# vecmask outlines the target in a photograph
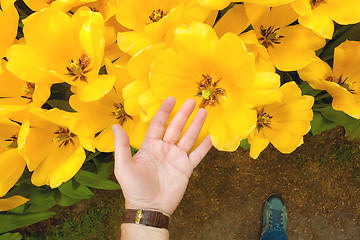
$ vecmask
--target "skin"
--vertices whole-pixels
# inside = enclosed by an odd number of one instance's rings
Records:
[[[132,158],[130,149],[129,140],[127,135],[120,125],[114,125],[113,130],[115,138],[115,175],[122,189],[125,199],[125,207],[128,209],[151,209],[161,211],[169,215],[173,213],[180,202],[183,196],[193,170],[205,156],[212,146],[209,135],[207,136],[199,146],[189,154],[188,153],[193,145],[206,119],[207,113],[203,108],[199,109],[190,126],[180,140],[179,139],[182,131],[189,117],[196,107],[196,103],[194,99],[188,99],[182,106],[165,130],[165,126],[171,112],[176,103],[174,97],[169,97],[163,103],[154,117],[149,126],[147,133],[139,151]],[[122,224],[122,240],[135,239],[169,239],[168,230],[149,227],[133,224]]]

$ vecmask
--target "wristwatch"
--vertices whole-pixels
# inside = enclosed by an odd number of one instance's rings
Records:
[[[154,210],[144,209],[125,209],[123,216],[123,223],[132,223],[140,225],[144,225],[152,227],[169,229],[168,228],[170,218],[170,216],[162,212]]]

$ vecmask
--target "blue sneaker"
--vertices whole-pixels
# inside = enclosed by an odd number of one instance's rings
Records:
[[[279,194],[273,194],[269,196],[264,205],[263,212],[263,221],[262,236],[269,229],[273,228],[286,230],[287,222],[287,215],[286,208],[284,202],[282,198]]]

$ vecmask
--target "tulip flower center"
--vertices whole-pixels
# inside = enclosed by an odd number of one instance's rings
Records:
[[[342,75],[338,78],[334,76],[327,76],[325,80],[330,82],[334,82],[338,84],[342,87],[346,89],[352,94],[355,94],[357,90],[353,89],[354,82],[350,82],[348,79],[348,77],[343,79],[343,77]]]
[[[68,72],[66,75],[73,77],[73,81],[75,81],[79,79],[82,81],[87,82],[87,78],[85,74],[86,74],[91,70],[89,67],[92,61],[92,58],[84,51],[79,59],[74,61],[75,60],[71,60],[70,64],[67,68]]]
[[[30,104],[33,100],[33,96],[35,89],[35,85],[34,83],[26,82],[26,86],[24,86],[22,90],[23,90],[23,95],[20,97],[23,98],[28,99]]]
[[[18,136],[19,135],[15,134],[9,138],[4,140],[5,141],[5,145],[4,145],[6,149],[10,149],[17,148],[18,146],[17,142]]]
[[[279,35],[278,30],[281,28],[276,28],[273,26],[266,28],[262,25],[260,27],[260,32],[262,36],[257,40],[259,40],[261,45],[262,45],[266,48],[271,47],[269,46],[274,47],[274,44],[280,44],[282,39],[285,37],[281,35]]]
[[[271,119],[274,118],[263,110],[265,109],[261,109],[261,110],[257,112],[257,130],[260,131],[262,127],[267,127],[271,128]]]
[[[312,9],[313,9],[319,6],[320,4],[325,3],[326,3],[326,0],[310,0],[310,5]]]
[[[198,92],[197,96],[201,96],[202,98],[202,102],[201,102],[199,107],[201,108],[207,106],[214,106],[219,103],[219,96],[223,98],[226,98],[226,93],[225,89],[221,88],[218,87],[218,83],[219,83],[221,79],[217,80],[219,81],[213,81],[211,76],[202,74],[203,79],[198,83]]]
[[[59,148],[62,146],[66,146],[71,142],[73,145],[74,143],[74,142],[73,138],[77,136],[73,133],[67,128],[63,127],[59,127],[57,131],[56,131],[53,133],[57,136],[53,138],[53,142],[60,142]]]
[[[158,10],[154,11],[156,10],[153,10],[151,15],[149,17],[152,22],[157,22],[161,20],[159,19],[161,19],[166,15],[163,10],[159,9]]]
[[[50,5],[51,3],[55,1],[56,0],[47,0],[46,3]]]
[[[133,120],[133,118],[125,112],[124,105],[123,103],[116,103],[113,105],[115,109],[112,113],[116,118],[121,126],[122,126],[127,119],[129,119]]]

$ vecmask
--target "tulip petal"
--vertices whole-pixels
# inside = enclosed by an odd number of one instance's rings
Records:
[[[4,152],[0,155],[0,167],[1,171],[0,176],[0,197],[4,196],[15,184],[21,176],[25,168],[26,163],[25,162],[23,158],[19,155],[17,147]]]
[[[17,195],[4,199],[0,199],[0,212],[3,211],[7,211],[17,207],[24,204],[30,200],[24,197]]]
[[[305,67],[311,63],[314,59],[315,57],[315,53],[313,50],[309,49],[302,49],[290,47],[277,46],[274,48],[270,48],[268,49],[270,57],[271,60],[276,67],[277,68],[282,71],[294,71]]]
[[[334,24],[332,20],[327,16],[313,15],[312,15],[308,17],[299,16],[299,23],[304,26],[314,31],[318,35],[328,39],[331,39],[333,35],[334,29]]]
[[[115,76],[109,75],[96,75],[98,76],[94,76],[88,77],[88,83],[83,85],[83,87],[79,87],[77,90],[76,95],[77,93],[80,99],[80,100],[85,102],[98,100],[99,99],[109,92],[110,92],[115,82],[116,78]]]
[[[221,151],[234,151],[238,148],[240,144],[240,140],[230,129],[227,125],[226,121],[222,118],[221,117],[217,119],[213,121],[213,122],[209,128],[209,132],[211,141],[214,147]]]
[[[219,37],[219,38],[223,36],[225,33],[230,32],[237,34],[237,35],[244,31],[249,25],[249,21],[246,15],[244,5],[234,5],[234,7],[233,7],[224,14],[216,24],[214,27],[214,29]]]
[[[46,160],[42,162],[34,172],[31,179],[32,183],[37,186],[48,185],[52,188],[58,187],[64,182],[69,180],[78,172],[82,165],[86,157],[85,150],[80,146],[79,142],[74,145],[70,144],[64,147],[56,147],[52,149],[48,156]]]
[[[250,145],[251,143],[250,152],[250,157],[254,158],[252,159],[257,159],[261,152],[268,146],[269,142],[269,140],[255,135],[254,137],[250,137],[248,138]]]

